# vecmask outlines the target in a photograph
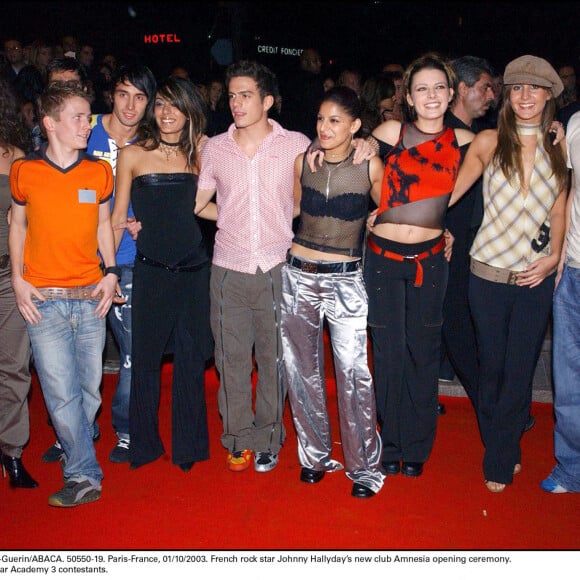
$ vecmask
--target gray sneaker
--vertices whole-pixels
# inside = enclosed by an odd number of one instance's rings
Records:
[[[278,454],[267,452],[259,452],[255,454],[254,463],[255,471],[264,473],[273,470],[277,466],[278,462]]]
[[[129,454],[130,444],[130,440],[123,438],[119,438],[117,443],[111,452],[109,456],[109,460],[114,463],[125,463],[130,461]]]
[[[61,445],[58,440],[50,448],[46,450],[42,457],[42,461],[48,463],[52,463],[60,461],[64,456],[64,451]]]
[[[80,505],[98,500],[101,494],[100,490],[94,486],[89,480],[78,481],[72,480],[67,482],[63,488],[49,497],[48,504],[54,507],[75,507]]]
[[[57,439],[54,444],[48,449],[45,452],[42,456],[42,461],[48,463],[52,463],[57,462],[64,458],[65,454],[60,442]],[[96,432],[93,436],[93,442],[97,442],[100,438],[100,432],[97,422],[94,425],[94,431]]]

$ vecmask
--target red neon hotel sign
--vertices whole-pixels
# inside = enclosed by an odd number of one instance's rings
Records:
[[[143,38],[144,44],[172,44],[181,43],[181,40],[176,33],[155,33],[151,34],[145,34]]]

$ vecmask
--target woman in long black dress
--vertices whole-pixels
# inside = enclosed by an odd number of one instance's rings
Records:
[[[205,121],[202,97],[190,81],[172,77],[159,86],[153,109],[153,118],[145,124],[139,142],[121,150],[118,161],[115,203],[112,219],[113,225],[119,227],[126,223],[128,204],[132,202],[136,218],[143,226],[138,236],[133,285],[133,363],[130,405],[131,467],[135,468],[155,460],[165,452],[158,427],[161,364],[164,353],[173,352],[172,429],[172,462],[187,472],[195,462],[209,457],[204,384],[205,361],[212,356],[212,342],[209,324],[209,261],[200,227],[193,212],[197,187],[200,147],[204,137]],[[119,229],[115,236],[121,238]]]

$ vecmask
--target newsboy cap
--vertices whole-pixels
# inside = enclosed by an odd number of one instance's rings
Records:
[[[503,77],[504,84],[508,85],[519,84],[533,84],[551,89],[554,97],[558,97],[564,89],[563,84],[558,74],[548,61],[542,58],[531,55],[524,55],[510,62],[506,67]]]

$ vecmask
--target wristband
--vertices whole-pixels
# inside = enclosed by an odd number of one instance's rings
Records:
[[[109,266],[104,269],[104,275],[112,274],[116,275],[119,280],[121,277],[121,268],[118,266]]]

